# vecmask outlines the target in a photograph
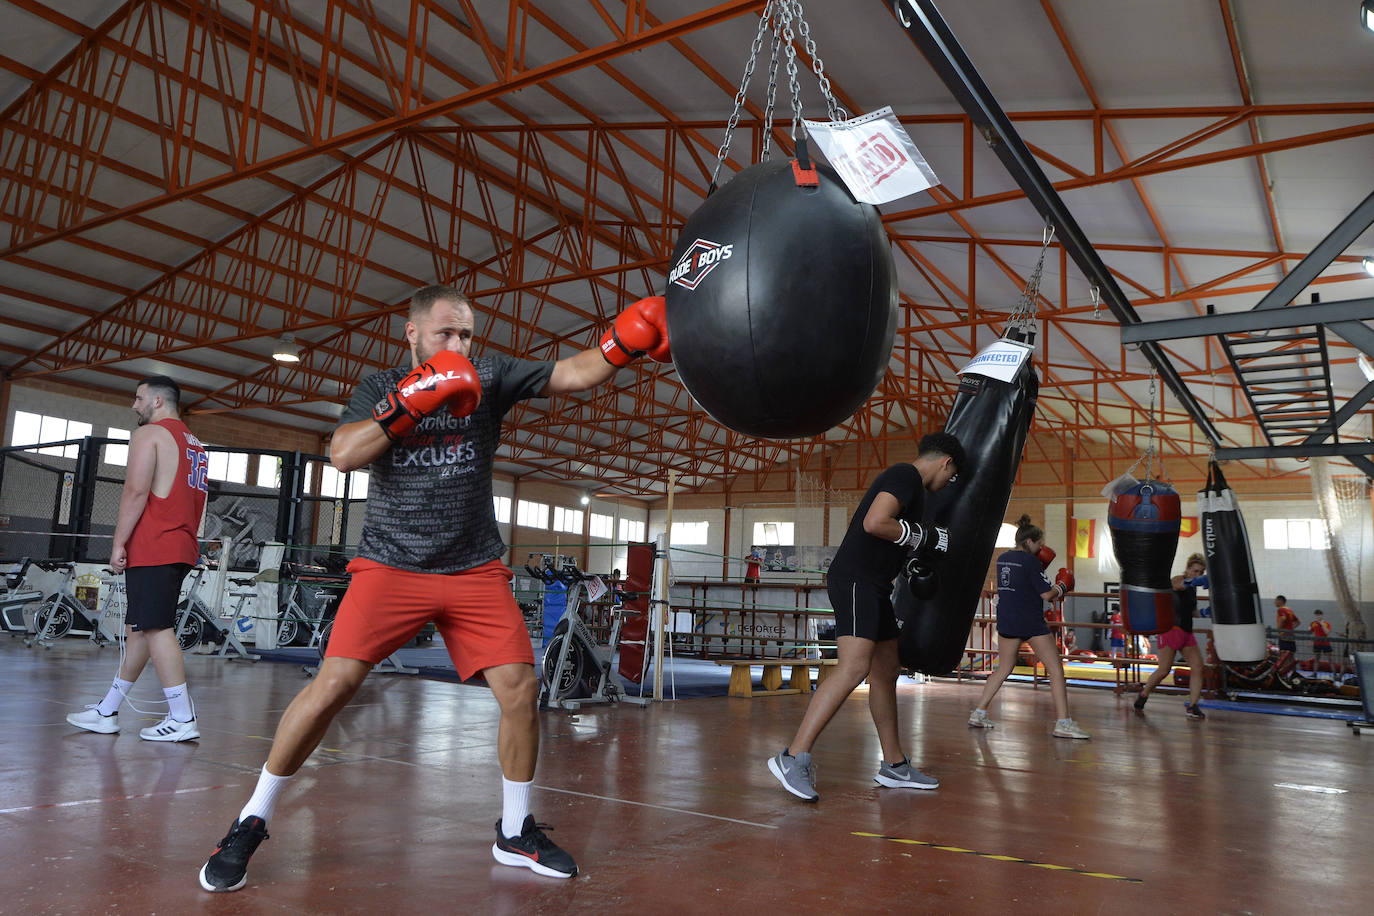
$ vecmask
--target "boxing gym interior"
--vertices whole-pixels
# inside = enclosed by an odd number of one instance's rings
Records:
[[[1374,639],[1374,413],[1374,0],[851,0],[563,0],[355,2],[0,0],[0,570],[0,850],[0,912],[293,913],[889,912],[1344,913],[1364,910],[1374,821]],[[238,887],[207,884],[208,861],[239,829],[288,706],[331,682],[325,654],[378,516],[402,472],[482,496],[511,576],[506,632],[527,631],[539,693],[530,816],[577,865],[566,881],[500,857],[513,717],[480,673],[464,678],[432,622],[376,664],[284,787]],[[194,562],[167,599],[186,695],[164,691],[162,654],[124,691],[116,676],[155,637],[134,628],[122,527],[149,453],[134,398],[154,376],[178,383],[180,418],[203,446]],[[397,438],[467,421],[414,395],[413,295],[438,283],[469,297],[473,365],[593,367],[553,394],[483,383],[499,438],[485,465],[459,437]],[[804,754],[790,743],[860,643],[857,591],[830,587],[878,550],[902,560],[865,607],[896,621],[896,728],[907,766],[884,755],[891,678],[860,676]],[[922,512],[880,536],[865,526],[871,485],[896,465],[924,486]],[[418,549],[473,518],[417,503],[403,533]],[[369,464],[340,459],[347,424],[378,434]],[[397,367],[382,404],[354,402],[360,384]],[[922,451],[932,432],[956,438],[960,462]],[[1011,625],[1014,592],[1029,601],[1037,633]],[[196,730],[160,731],[185,701]]]

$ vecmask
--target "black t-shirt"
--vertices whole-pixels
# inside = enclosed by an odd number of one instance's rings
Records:
[[[882,472],[869,488],[854,514],[829,569],[830,579],[841,578],[857,579],[880,584],[889,584],[898,576],[908,552],[907,548],[868,533],[863,529],[864,519],[877,495],[882,492],[890,493],[902,507],[898,517],[910,523],[921,523],[925,506],[925,489],[920,473],[913,464],[903,463],[890,467]]]
[[[369,490],[358,556],[408,571],[444,573],[461,572],[500,557],[506,551],[493,512],[492,467],[504,415],[517,402],[540,394],[552,374],[554,363],[528,361],[500,355],[472,360],[483,389],[478,408],[468,417],[454,418],[445,407],[425,416],[405,438],[395,443],[370,465]],[[340,425],[372,418],[373,407],[412,370],[400,367],[384,370],[361,380],[341,418]]]
[[[1184,631],[1191,633],[1193,629],[1193,621],[1196,614],[1198,600],[1196,586],[1186,586],[1181,590],[1173,590],[1175,617],[1175,624]]]

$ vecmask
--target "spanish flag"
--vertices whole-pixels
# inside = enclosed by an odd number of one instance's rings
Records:
[[[1199,529],[1199,519],[1195,516],[1185,516],[1181,518],[1180,537],[1189,537],[1197,533]]]
[[[1093,558],[1095,554],[1095,519],[1074,519],[1074,538],[1073,553],[1076,558]]]

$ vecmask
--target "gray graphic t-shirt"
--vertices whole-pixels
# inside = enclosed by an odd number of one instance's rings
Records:
[[[553,373],[553,362],[534,362],[498,355],[472,360],[482,385],[482,400],[472,415],[458,419],[444,407],[423,418],[409,435],[394,444],[370,465],[369,490],[358,556],[408,571],[446,573],[463,571],[500,557],[506,551],[493,514],[492,467],[504,414],[518,401],[539,395]],[[340,425],[371,418],[374,405],[412,370],[403,366],[379,372],[360,381],[340,421]]]

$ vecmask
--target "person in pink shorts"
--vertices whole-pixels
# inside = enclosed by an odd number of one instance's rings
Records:
[[[1189,701],[1185,708],[1187,716],[1192,719],[1205,719],[1199,704],[1202,688],[1204,661],[1192,629],[1193,621],[1197,608],[1197,587],[1208,587],[1205,559],[1201,553],[1194,553],[1188,559],[1184,574],[1173,577],[1172,582],[1175,611],[1175,626],[1158,637],[1158,661],[1155,669],[1142,688],[1140,697],[1134,703],[1135,710],[1142,713],[1150,692],[1171,672],[1176,655],[1181,652],[1190,669],[1189,684]]]

